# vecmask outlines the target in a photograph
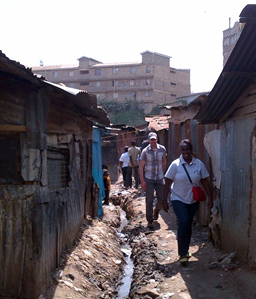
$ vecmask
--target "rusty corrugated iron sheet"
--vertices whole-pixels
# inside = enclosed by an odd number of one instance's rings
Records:
[[[102,108],[97,106],[97,99],[95,95],[79,90],[70,88],[59,84],[55,84],[38,78],[37,76],[32,73],[31,69],[27,68],[21,64],[15,61],[11,60],[4,54],[0,50],[0,76],[3,76],[7,75],[15,80],[21,81],[34,87],[41,88],[47,86],[51,87],[53,93],[60,94],[65,97],[76,105],[82,114],[93,121],[102,125],[109,126],[110,124],[110,120],[108,117],[106,112]]]
[[[146,116],[145,119],[149,124],[148,125],[148,130],[151,131],[151,130],[158,131],[169,128],[169,119],[172,117],[168,116],[154,115],[156,116]]]

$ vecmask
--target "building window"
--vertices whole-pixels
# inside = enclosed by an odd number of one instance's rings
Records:
[[[119,70],[119,68],[115,67],[117,68],[113,68],[113,74],[118,74]]]
[[[146,91],[145,94],[146,97],[151,97],[151,92],[150,91]]]
[[[75,86],[75,84],[73,83],[69,83],[68,86],[72,88],[76,87]]]
[[[148,78],[145,82],[146,85],[150,85],[151,82]]]
[[[101,69],[95,69],[95,75],[101,75]]]
[[[230,45],[235,43],[235,35],[233,35],[228,38],[229,39],[229,43]]]
[[[171,85],[175,86],[178,85],[174,82],[170,82]]]
[[[117,80],[113,80],[112,82],[112,86],[116,86],[117,88],[118,84],[118,81]]]
[[[69,177],[69,172],[68,168],[69,164],[69,153],[68,149],[60,149],[48,147],[47,152],[47,162],[48,182],[48,186],[50,191],[55,191],[64,188],[68,187]]]
[[[170,70],[170,74],[171,73],[175,74],[177,72],[173,70]]]
[[[101,86],[101,82],[99,81],[98,82],[97,81],[95,85],[97,86],[95,87],[100,87]]]
[[[130,71],[132,74],[136,73],[136,67],[132,67],[131,66]]]
[[[130,80],[130,86],[134,86],[134,82],[135,84],[134,80]]]
[[[113,93],[113,98],[116,99],[118,98],[118,93]]]
[[[75,76],[75,72],[73,71],[69,71],[68,76],[70,77],[74,77]]]
[[[89,82],[87,81],[83,82],[80,82],[80,86],[84,86],[89,85]]]
[[[56,78],[58,77],[58,72],[53,72],[53,77]]]
[[[152,67],[148,66],[146,68],[146,73],[150,73],[151,72],[151,68]]]
[[[0,184],[8,184],[19,183],[19,184],[23,183],[23,180],[21,176],[21,155],[20,142],[19,138],[13,137],[15,138],[1,139],[0,140],[0,149],[1,147],[0,155]]]
[[[136,92],[131,92],[131,96],[132,98],[136,98]]]
[[[80,73],[81,75],[85,75],[89,74],[89,70],[81,70]]]
[[[178,95],[175,94],[171,94],[171,97],[176,97]]]

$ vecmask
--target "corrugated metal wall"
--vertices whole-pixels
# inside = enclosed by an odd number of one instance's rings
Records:
[[[79,181],[77,177],[73,177],[74,181],[70,182],[70,186],[57,192],[52,192],[45,203],[38,197],[42,196],[39,185],[14,185],[0,186],[0,263],[1,267],[0,276],[0,296],[18,298],[37,298],[47,288],[50,272],[54,270],[58,265],[60,256],[63,251],[71,247],[77,235],[84,218],[85,202],[85,186],[86,177],[84,181]],[[73,151],[73,155],[70,160],[70,170],[77,173],[75,159],[76,155],[74,143],[72,145]],[[91,177],[91,170],[89,174]]]
[[[222,174],[221,197],[222,222],[221,237],[224,251],[236,251],[241,260],[246,260],[248,252],[249,205],[251,184],[250,174],[251,160],[251,137],[255,124],[255,117],[250,117],[229,121],[222,125],[221,132],[221,170]]]

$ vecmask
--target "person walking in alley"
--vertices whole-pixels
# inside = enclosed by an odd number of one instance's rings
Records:
[[[158,142],[157,134],[154,132],[150,132],[148,136],[149,145],[142,151],[140,159],[139,172],[141,183],[142,189],[146,190],[146,213],[147,227],[151,229],[153,228],[153,220],[158,220],[159,212],[162,208],[166,211],[168,211],[166,203],[164,207],[163,205],[164,175],[166,168],[166,148],[156,142]],[[156,191],[157,201],[154,211],[153,209],[154,191]]]
[[[139,156],[141,152],[140,148],[136,146],[136,143],[133,139],[131,142],[131,146],[128,150],[129,160],[130,158],[129,163],[127,171],[127,187],[132,187],[132,172],[134,171],[135,184],[135,188],[138,189],[139,183],[139,175],[138,170],[139,166],[138,157]]]
[[[103,173],[103,177],[104,189],[105,195],[103,205],[109,205],[109,196],[111,188],[111,181],[108,170],[107,169],[103,169],[102,171]]]
[[[124,148],[124,153],[122,153],[119,160],[119,164],[122,171],[123,181],[123,185],[126,189],[127,187],[127,171],[130,158],[129,160],[128,150],[129,148],[130,147],[126,146]]]
[[[189,252],[189,248],[192,232],[192,222],[199,205],[199,201],[195,201],[193,198],[192,187],[188,175],[188,173],[194,186],[200,186],[200,182],[208,195],[208,207],[212,208],[213,204],[211,191],[209,182],[208,181],[209,174],[203,162],[193,156],[193,148],[192,143],[187,139],[183,139],[180,144],[180,149],[181,153],[180,157],[172,162],[165,175],[164,202],[167,203],[167,198],[170,191],[171,193],[171,201],[173,209],[178,221],[178,227],[177,236],[179,260],[182,264],[186,263],[191,256]]]

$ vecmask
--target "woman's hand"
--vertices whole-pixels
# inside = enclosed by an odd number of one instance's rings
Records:
[[[167,198],[169,193],[170,193],[170,187],[173,181],[167,178],[165,178],[164,192],[163,196],[162,209],[166,212],[168,212],[169,206],[167,202]]]

